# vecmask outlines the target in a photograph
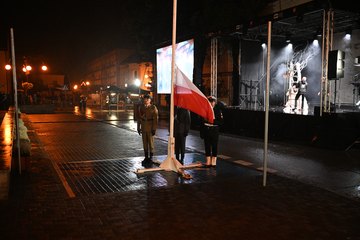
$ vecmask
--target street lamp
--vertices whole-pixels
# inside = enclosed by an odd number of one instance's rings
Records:
[[[11,65],[10,64],[6,64],[5,67],[5,68],[7,71],[11,70]]]
[[[30,74],[34,71],[39,73],[48,71],[48,66],[43,63],[39,65],[35,62],[34,65],[37,66],[33,68],[33,67],[29,62],[27,57],[24,57],[23,60],[22,70],[26,78],[26,80],[25,81],[21,81],[21,87],[23,88],[25,96],[27,96],[28,92],[28,90],[32,89],[35,85],[38,89],[39,87],[39,83],[35,84],[34,82],[30,82],[31,80],[29,79],[31,75]],[[8,71],[9,71],[14,68],[13,67],[11,63],[10,65],[9,63],[5,65],[5,69]],[[37,101],[38,100],[35,100],[35,104]],[[39,69],[39,71],[35,71],[38,69]],[[36,78],[32,79],[35,80],[36,80]],[[34,97],[36,96],[35,94]]]
[[[139,97],[140,95],[140,89],[141,81],[137,78],[136,78],[134,83],[136,87],[137,86],[139,89]]]
[[[47,71],[48,69],[49,68],[45,65],[42,65],[41,68],[42,71]]]

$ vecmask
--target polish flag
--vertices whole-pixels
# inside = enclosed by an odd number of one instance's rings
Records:
[[[212,107],[206,96],[196,87],[178,67],[176,67],[176,72],[174,86],[174,105],[182,108],[187,109],[201,116],[205,119],[210,123],[213,123],[214,119],[214,112]]]

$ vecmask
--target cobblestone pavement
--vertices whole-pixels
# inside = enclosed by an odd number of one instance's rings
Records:
[[[58,113],[60,114],[35,114],[23,116],[32,142],[32,155],[28,160],[31,166],[19,175],[15,170],[11,180],[9,199],[0,203],[0,239],[251,239],[360,239],[359,225],[360,219],[360,201],[356,198],[345,197],[327,190],[269,172],[266,187],[262,186],[263,176],[261,171],[227,160],[227,156],[222,156],[216,168],[195,168],[187,170],[192,176],[192,180],[186,180],[173,171],[158,171],[136,174],[136,170],[141,168],[142,152],[141,139],[131,128],[132,121],[123,114],[119,125],[80,114]],[[195,138],[188,142],[195,147],[187,149],[186,164],[194,162],[204,161],[201,149],[196,147],[201,145]],[[159,131],[159,135],[156,139],[156,159],[162,162],[166,157],[168,145]]]

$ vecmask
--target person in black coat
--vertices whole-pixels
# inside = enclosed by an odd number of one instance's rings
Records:
[[[211,95],[208,99],[210,103],[213,108],[215,117],[215,118],[212,124],[204,120],[201,126],[200,133],[200,137],[204,139],[205,149],[206,162],[205,167],[215,167],[216,165],[218,149],[219,131],[220,126],[223,124],[223,116],[221,108],[217,103],[216,98],[212,96]]]
[[[176,159],[178,159],[181,164],[184,164],[185,153],[186,137],[188,135],[190,128],[191,121],[190,117],[190,113],[189,110],[183,108],[177,107],[174,112],[175,113],[174,120],[174,127],[175,149],[175,153]]]

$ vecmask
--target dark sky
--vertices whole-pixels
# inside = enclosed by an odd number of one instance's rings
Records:
[[[48,63],[52,73],[66,74],[69,79],[74,80],[79,77],[87,62],[93,58],[117,48],[134,48],[140,51],[152,49],[155,45],[171,41],[172,21],[172,0],[91,0],[85,1],[71,0],[54,1],[36,0],[25,2],[17,0],[13,0],[3,4],[2,9],[8,9],[0,14],[0,34],[2,39],[0,49],[7,49],[10,27],[14,28],[15,48],[16,56],[21,59],[24,55],[39,59]],[[178,37],[208,32],[212,29],[218,29],[225,25],[229,26],[235,22],[240,22],[250,16],[263,5],[265,1],[259,0],[246,1],[236,0],[178,0]]]
[[[33,58],[41,58],[48,63],[53,72],[68,74],[75,74],[79,73],[78,69],[83,68],[85,63],[91,58],[107,52],[117,47],[137,47],[133,35],[125,23],[126,21],[125,13],[126,1],[89,1],[82,4],[75,1],[62,1],[61,4],[53,1],[29,1],[30,4],[18,3],[12,3],[4,21],[7,24],[1,28],[3,35],[3,31],[9,32],[8,25],[14,28],[15,50],[17,57],[22,56],[30,56]]]

